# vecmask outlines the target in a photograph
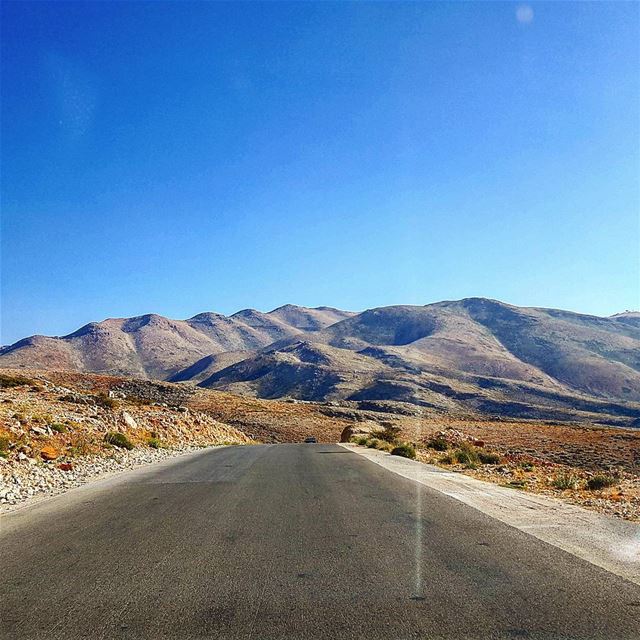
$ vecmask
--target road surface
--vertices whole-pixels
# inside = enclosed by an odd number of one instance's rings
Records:
[[[83,488],[0,517],[0,634],[2,638],[210,638],[223,639],[390,638],[640,638],[640,587],[435,491],[394,474],[337,445],[298,445],[231,447],[209,451]]]

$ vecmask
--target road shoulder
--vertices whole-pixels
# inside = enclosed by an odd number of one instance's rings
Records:
[[[340,444],[345,448],[392,472],[445,494],[502,522],[529,534],[636,584],[640,585],[640,525],[608,516],[601,515],[552,498],[494,485],[465,475],[446,471],[434,466],[351,444]]]

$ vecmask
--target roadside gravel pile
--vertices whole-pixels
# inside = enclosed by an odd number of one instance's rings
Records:
[[[8,461],[0,457],[0,513],[12,510],[29,500],[59,494],[110,473],[126,470],[199,449],[199,447],[186,447],[182,449],[151,449],[126,451],[114,451],[109,457],[93,456],[77,459],[72,463],[41,462],[34,460],[30,463]]]

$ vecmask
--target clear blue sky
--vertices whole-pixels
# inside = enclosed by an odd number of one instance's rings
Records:
[[[33,333],[64,334],[91,320],[153,312],[180,319],[208,309],[228,313],[247,307],[267,310],[287,302],[357,309],[400,303],[420,304],[469,296],[488,296],[516,304],[558,307],[604,315],[639,306],[640,35],[638,3],[270,3],[255,3],[2,2],[2,344]]]

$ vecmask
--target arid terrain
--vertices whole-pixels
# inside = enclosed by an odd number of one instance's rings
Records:
[[[640,313],[627,312],[605,318],[552,309],[524,308],[480,298],[418,306],[394,306],[353,313],[325,307],[311,309],[289,305],[267,313],[247,309],[229,317],[207,312],[182,321],[151,315],[92,323],[62,338],[33,336],[1,349],[0,367],[80,371],[189,383],[250,397],[345,403],[354,408],[420,416],[425,410],[472,418],[503,418],[544,420],[632,427],[640,427]]]
[[[490,420],[471,416],[458,417],[432,410],[409,416],[394,412],[368,411],[335,402],[325,403],[256,399],[184,384],[160,383],[135,378],[67,372],[13,370],[0,370],[0,471],[3,487],[0,499],[5,506],[37,494],[66,489],[65,476],[81,471],[91,476],[87,461],[105,471],[114,469],[103,464],[135,455],[138,464],[189,448],[219,444],[243,444],[253,442],[299,442],[312,435],[322,442],[337,442],[353,433],[375,434],[389,427],[398,430],[397,439],[415,444],[419,459],[521,490],[531,490],[554,495],[591,508],[633,520],[640,520],[640,431],[531,420]],[[492,463],[467,464],[444,460],[463,440],[497,457]],[[586,487],[590,478],[603,475],[614,479],[611,485],[594,491]],[[446,450],[435,450],[430,443],[442,433],[452,441]],[[16,477],[25,490],[14,492]]]

